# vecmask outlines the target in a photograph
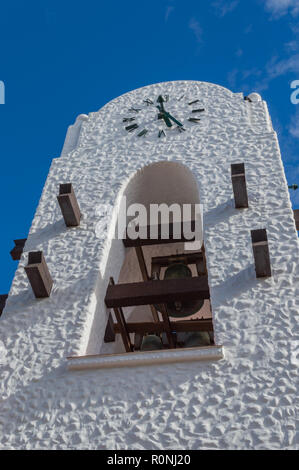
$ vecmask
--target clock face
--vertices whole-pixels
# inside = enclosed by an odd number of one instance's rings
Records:
[[[169,95],[165,94],[163,95],[147,97],[141,102],[126,109],[121,117],[122,121],[121,123],[125,133],[141,141],[146,138],[165,140],[182,135],[191,131],[195,127],[203,129],[207,124],[206,113],[204,105],[199,98],[182,95],[177,97],[172,97]]]

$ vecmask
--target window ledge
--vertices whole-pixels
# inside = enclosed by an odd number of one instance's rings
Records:
[[[132,367],[150,365],[198,361],[214,361],[224,359],[223,346],[210,346],[208,347],[192,348],[184,349],[143,352],[139,352],[108,355],[93,355],[68,357],[68,370],[79,370],[96,369],[122,367]]]

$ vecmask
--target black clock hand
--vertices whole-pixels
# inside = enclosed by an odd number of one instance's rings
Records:
[[[157,101],[160,105],[163,110],[164,110],[164,104],[163,106],[164,100],[162,95],[158,95],[160,96],[157,98]]]
[[[163,118],[167,127],[172,127],[172,124],[169,119],[165,110],[162,101],[159,107],[159,105],[156,107],[159,109],[161,118]]]
[[[183,124],[181,123],[177,120],[169,113],[164,110],[161,109],[161,107],[158,107],[158,108],[160,112],[160,117],[164,119],[165,123],[167,120],[168,124],[167,123],[168,127],[172,127],[170,126],[169,125],[170,119],[176,123],[179,127],[183,127]]]
[[[172,127],[172,125],[170,121],[170,119],[174,122],[180,127],[183,127],[183,125],[167,112],[164,107],[164,99],[162,95],[159,95],[157,101],[160,105],[157,106],[158,110],[159,108],[160,113],[163,118],[165,122],[168,127]]]
[[[162,112],[162,116],[167,126],[168,127],[172,127],[172,124],[167,115],[168,114],[164,112],[163,114]]]
[[[177,120],[169,113],[165,110],[164,105],[164,100],[161,94],[156,101],[160,103],[160,105],[156,107],[159,109],[161,115],[165,122],[168,127],[172,127],[172,125],[170,121],[171,120],[176,123],[179,127],[183,127],[183,124],[181,123]]]
[[[169,114],[171,113],[165,112],[166,117],[167,117],[176,123],[179,127],[183,127],[183,124],[181,123],[177,120],[171,115]]]

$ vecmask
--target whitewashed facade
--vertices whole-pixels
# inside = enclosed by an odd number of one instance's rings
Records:
[[[265,102],[254,93],[250,102],[222,87],[204,82],[180,81],[157,84],[132,91],[112,101],[97,112],[79,116],[75,125],[69,128],[62,155],[53,161],[0,322],[1,357],[0,372],[0,449],[54,449],[293,449],[299,446],[296,431],[296,393],[299,343],[297,326],[299,305],[298,240],[278,143]],[[121,194],[126,194],[132,203],[151,188],[133,183],[147,166],[161,161],[160,169],[169,168],[169,180],[157,190],[161,198],[166,187],[165,198],[192,200],[194,194],[187,183],[196,181],[204,214],[204,234],[216,344],[215,358],[200,351],[185,362],[178,354],[177,361],[164,363],[158,353],[147,353],[144,362],[123,363],[124,355],[106,366],[97,358],[77,360],[80,370],[71,367],[68,358],[116,351],[102,344],[107,318],[104,297],[110,275],[117,281],[126,253],[121,241],[109,238],[115,220],[112,215],[109,227],[102,226],[102,238],[97,237],[97,205],[104,204],[116,208]],[[156,130],[141,138],[124,130],[123,119],[130,107],[138,107],[147,98],[154,100],[160,94],[169,94],[169,108],[182,119],[191,109],[187,102],[198,99],[205,109],[201,125],[190,125],[186,131],[158,138]],[[24,269],[29,252],[42,249],[54,282],[54,287],[49,299],[35,300]],[[251,245],[250,230],[267,228],[272,270],[272,278],[256,279]],[[59,184],[72,182],[82,214],[80,227],[66,229],[56,198]],[[249,204],[249,209],[236,210],[234,206],[230,170],[231,163],[245,162]],[[168,190],[172,174],[186,182],[185,191]]]

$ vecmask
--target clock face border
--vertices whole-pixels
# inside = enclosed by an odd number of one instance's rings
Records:
[[[136,141],[144,142],[149,136],[155,137],[157,141],[164,142],[170,140],[167,138],[177,138],[185,134],[194,127],[203,129],[207,128],[206,109],[202,100],[196,97],[188,97],[184,94],[173,98],[168,93],[160,94],[157,96],[144,98],[138,104],[128,107],[122,115],[121,123],[125,132],[124,135],[128,135],[134,137]],[[180,107],[179,111],[176,109],[172,111],[173,106]]]

